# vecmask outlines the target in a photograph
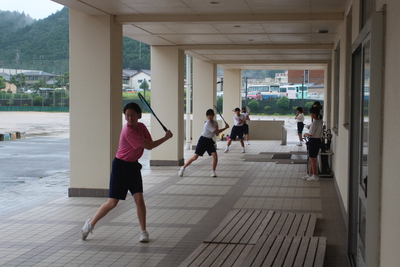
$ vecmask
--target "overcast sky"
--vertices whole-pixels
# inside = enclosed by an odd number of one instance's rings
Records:
[[[61,5],[50,0],[0,0],[0,11],[17,11],[21,13],[23,12],[29,15],[35,19],[41,19],[45,18],[54,13],[55,13],[65,7]]]

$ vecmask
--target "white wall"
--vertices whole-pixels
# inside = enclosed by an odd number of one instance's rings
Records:
[[[382,159],[382,194],[381,247],[381,262],[380,266],[399,266],[400,258],[399,248],[400,246],[400,214],[399,210],[400,202],[400,186],[399,163],[400,142],[399,138],[400,128],[398,121],[398,112],[400,100],[399,79],[399,69],[400,55],[399,51],[400,43],[400,1],[396,0],[377,0],[376,9],[380,10],[384,4],[387,4],[386,27],[385,62],[383,97],[383,135],[382,146],[383,150]]]

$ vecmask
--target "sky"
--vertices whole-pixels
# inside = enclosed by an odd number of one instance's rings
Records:
[[[17,11],[21,13],[23,12],[36,20],[45,18],[58,11],[65,7],[61,5],[50,0],[0,0],[0,11]]]

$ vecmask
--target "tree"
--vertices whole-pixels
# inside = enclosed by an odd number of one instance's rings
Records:
[[[17,89],[17,92],[20,92],[21,88],[22,88],[27,85],[26,84],[25,75],[22,73],[20,73],[16,75],[12,75],[11,74],[10,83],[15,85]]]
[[[251,110],[258,111],[260,107],[260,105],[258,101],[257,100],[253,100],[249,102],[248,105],[250,109]]]
[[[285,97],[280,98],[277,102],[277,106],[280,108],[281,112],[282,113],[283,113],[288,109],[290,105],[290,101],[289,98],[288,98],[284,96]]]
[[[0,90],[7,88],[6,87],[6,85],[5,80],[3,76],[0,76]]]
[[[56,77],[56,84],[55,82],[56,87],[61,88],[62,88],[66,87],[68,90],[69,86],[69,72],[64,73],[63,75]]]
[[[140,84],[139,88],[143,89],[144,90],[145,90],[149,89],[149,85],[147,81],[146,80],[145,78],[141,84]]]

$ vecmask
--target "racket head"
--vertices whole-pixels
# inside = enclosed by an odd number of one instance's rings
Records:
[[[292,124],[296,124],[296,119],[293,117],[289,117],[288,119],[288,123],[294,125]]]

